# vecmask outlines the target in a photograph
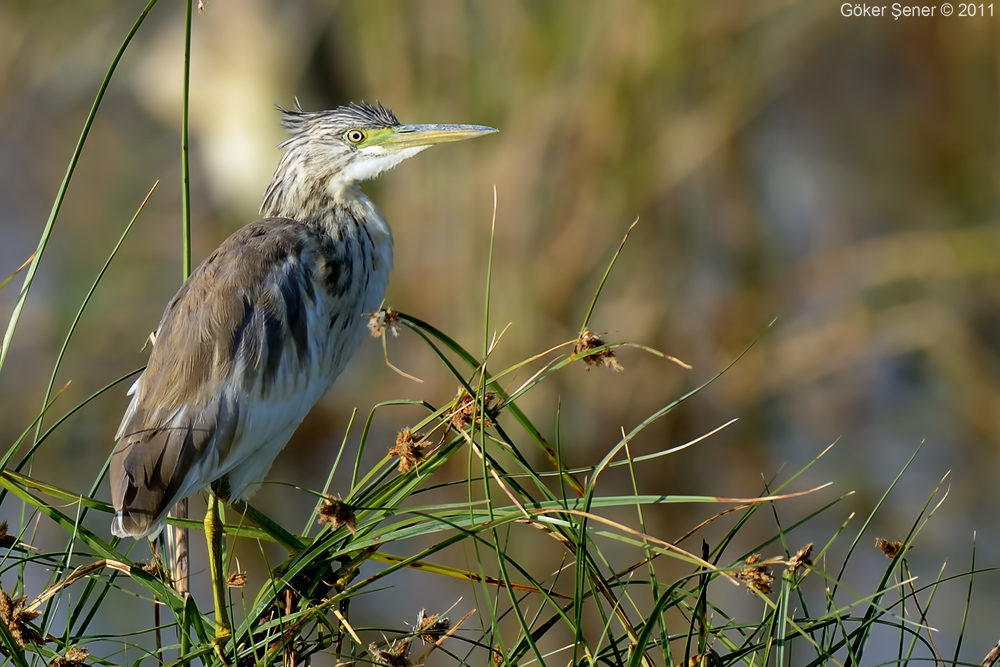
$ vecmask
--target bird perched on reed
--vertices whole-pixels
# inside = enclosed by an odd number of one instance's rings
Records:
[[[165,308],[146,369],[130,390],[131,399],[118,432],[110,469],[114,515],[111,532],[118,537],[154,538],[163,528],[168,510],[179,500],[206,487],[213,488],[205,533],[222,544],[214,495],[230,501],[243,501],[257,489],[276,457],[310,409],[330,387],[364,337],[365,315],[380,308],[392,266],[393,240],[386,220],[357,184],[373,178],[434,144],[462,140],[497,131],[493,128],[470,125],[403,125],[385,105],[353,104],[328,111],[306,112],[297,106],[293,110],[279,109],[282,123],[291,136],[282,145],[284,153],[262,200],[261,219],[236,231],[196,269]],[[216,596],[217,631],[224,635],[228,622]]]

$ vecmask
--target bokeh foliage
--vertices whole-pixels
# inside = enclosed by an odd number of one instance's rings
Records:
[[[196,261],[255,213],[282,139],[271,105],[299,98],[306,108],[328,107],[354,99],[381,99],[406,122],[482,122],[502,129],[495,139],[430,152],[367,187],[395,229],[398,261],[387,303],[424,317],[473,347],[482,336],[481,292],[495,183],[498,193],[495,275],[501,282],[491,317],[497,329],[512,322],[495,354],[500,365],[573,337],[611,250],[636,216],[640,221],[594,317],[593,329],[668,351],[695,366],[687,375],[638,353],[621,353],[625,374],[566,373],[528,398],[525,407],[540,424],[553,425],[556,399],[563,404],[562,435],[569,462],[594,463],[620,434],[670,398],[716,373],[777,316],[774,328],[741,363],[694,402],[648,429],[633,446],[635,455],[685,441],[737,416],[741,421],[698,450],[637,470],[644,491],[750,495],[785,462],[797,468],[839,437],[821,477],[858,491],[859,504],[880,493],[921,439],[928,443],[915,468],[918,480],[936,480],[949,468],[957,482],[946,507],[954,518],[927,532],[927,560],[940,561],[958,541],[995,524],[991,493],[1000,437],[1000,230],[997,226],[997,18],[845,19],[836,2],[610,2],[310,1],[210,0],[195,22],[191,126]],[[68,406],[143,363],[142,344],[179,281],[179,146],[183,13],[169,3],[158,6],[129,51],[95,126],[0,383],[0,437],[10,442],[38,412],[51,361],[89,281],[154,180],[162,182],[82,324],[58,383],[73,381],[61,400]],[[7,276],[29,255],[109,57],[143,5],[133,1],[74,3],[6,0],[0,7],[0,275]],[[349,412],[391,397],[454,396],[455,384],[414,341],[404,336],[388,341],[392,361],[426,383],[418,386],[383,366],[379,346],[370,342],[279,460],[271,478],[317,487],[341,440]],[[107,453],[126,399],[112,392],[72,419],[39,474],[70,488],[88,489]],[[269,486],[261,496],[305,515],[310,501]],[[687,519],[666,513],[650,519],[668,536]],[[405,420],[376,424],[388,446]],[[16,291],[0,292],[4,322]],[[1000,545],[987,531],[979,540],[994,555]]]

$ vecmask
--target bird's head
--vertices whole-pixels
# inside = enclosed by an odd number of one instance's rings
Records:
[[[497,132],[495,128],[473,125],[429,124],[401,124],[391,110],[378,102],[374,105],[353,103],[333,110],[313,112],[304,111],[297,106],[291,110],[279,108],[282,116],[282,123],[291,136],[282,146],[289,150],[297,150],[305,153],[309,162],[341,181],[346,186],[374,178],[434,144],[457,141]]]

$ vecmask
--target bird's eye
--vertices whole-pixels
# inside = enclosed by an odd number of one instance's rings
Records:
[[[347,141],[353,144],[357,144],[361,142],[365,139],[365,133],[359,130],[350,130],[344,135]]]

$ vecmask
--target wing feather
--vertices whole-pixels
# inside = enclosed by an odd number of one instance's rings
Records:
[[[153,536],[161,529],[168,509],[179,499],[212,482],[231,453],[244,415],[239,404],[248,402],[287,368],[288,358],[301,366],[310,354],[301,348],[310,339],[304,332],[302,294],[312,293],[311,276],[301,254],[309,239],[304,237],[304,226],[289,220],[269,219],[246,226],[229,238],[197,269],[169,303],[157,331],[157,339],[146,370],[131,390],[132,399],[118,432],[111,464],[112,498],[117,512],[112,528],[116,536]]]
[[[364,313],[374,311],[382,300],[391,267],[392,237],[379,212],[357,191],[331,225],[312,225],[281,218],[263,219],[239,229],[197,268],[165,309],[146,370],[131,388],[131,401],[118,432],[111,464],[112,499],[117,512],[111,528],[116,536],[153,537],[162,529],[167,511],[178,500],[224,477],[234,499],[245,498],[255,489],[299,423],[336,378],[364,335]]]

